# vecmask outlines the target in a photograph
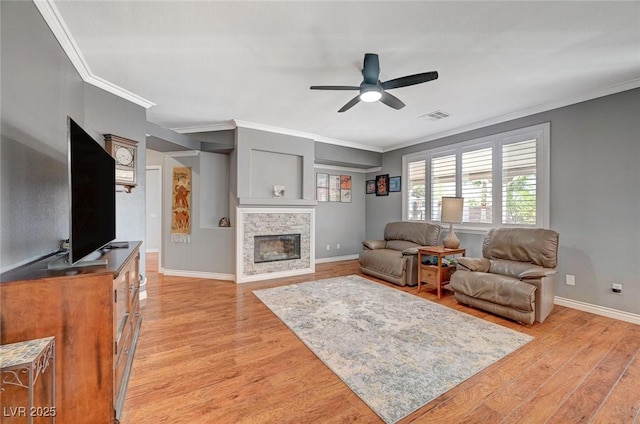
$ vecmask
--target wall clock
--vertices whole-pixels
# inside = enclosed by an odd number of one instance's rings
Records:
[[[131,189],[136,186],[137,158],[137,142],[132,140],[111,134],[105,134],[105,149],[114,157],[116,164],[116,178],[115,183],[124,187],[127,192],[131,192]]]

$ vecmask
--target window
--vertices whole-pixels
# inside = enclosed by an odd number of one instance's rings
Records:
[[[403,156],[403,173],[407,190],[403,194],[403,219],[440,222],[441,200],[443,196],[460,196],[464,198],[463,224],[462,228],[481,229],[498,226],[518,226],[547,227],[549,212],[549,130],[548,123],[407,155]]]

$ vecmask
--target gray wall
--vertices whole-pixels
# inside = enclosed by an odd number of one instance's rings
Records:
[[[142,158],[144,155],[144,130],[146,115],[144,109],[86,84],[82,81],[32,2],[0,2],[2,59],[1,66],[1,135],[0,154],[2,180],[0,190],[2,232],[0,236],[1,253],[0,268],[5,270],[57,250],[60,240],[68,237],[69,209],[67,171],[67,154],[66,115],[71,116],[103,145],[102,133],[113,133],[141,141]],[[138,177],[143,187],[126,200],[118,199],[119,217],[117,224],[118,239],[144,239],[144,161]]]
[[[241,199],[272,199],[273,185],[283,185],[294,188],[285,190],[285,198],[313,201],[315,197],[315,185],[313,165],[314,157],[314,141],[309,139],[245,128],[237,128],[237,145],[234,158],[235,160],[237,197]],[[294,161],[296,168],[290,166]],[[270,161],[265,164],[264,160]]]
[[[638,164],[640,160],[640,89],[635,89],[488,127],[383,154],[383,170],[367,175],[370,180],[377,174],[401,175],[402,155],[427,149],[546,122],[551,122],[551,162],[550,227],[560,233],[558,296],[636,314],[640,313],[640,280],[637,265],[640,261],[640,168]],[[401,219],[401,198],[368,196],[366,203],[366,238],[380,238],[386,222]],[[468,250],[468,255],[480,256],[482,236],[457,232],[462,244]],[[611,294],[611,282],[623,283],[623,295]],[[576,286],[568,286],[564,284],[566,274],[576,275]]]
[[[321,142],[315,142],[315,163],[319,164],[363,168],[372,168],[381,166],[382,162],[382,154],[380,153],[325,143]]]
[[[104,91],[89,84],[85,84],[85,128],[92,136],[104,146],[104,134],[110,133],[133,140],[138,142],[136,165],[136,187],[129,193],[122,191],[116,191],[116,240],[145,240],[146,201],[145,196],[146,187],[145,154],[146,109]],[[145,269],[146,263],[144,255],[141,255],[140,262],[141,271]],[[144,252],[146,246],[142,245],[141,251]]]
[[[352,203],[332,202],[318,202],[316,209],[316,227],[315,250],[316,258],[321,258],[359,254],[362,249],[362,242],[365,238],[365,222],[363,218],[365,214],[365,174],[333,169],[315,168],[315,173],[324,173],[336,175],[352,175]],[[326,245],[330,245],[330,251],[326,250]],[[340,244],[340,249],[337,249],[337,244]]]
[[[216,167],[225,162],[224,167],[228,170],[228,155],[201,152],[198,156],[176,157],[165,156],[163,167],[163,229],[162,266],[169,270],[192,271],[222,274],[235,274],[235,227],[227,228],[218,228],[218,222],[224,210],[228,210],[229,175]],[[174,167],[190,167],[192,172],[191,214],[191,243],[175,243],[171,241],[171,199],[172,173]],[[231,218],[231,224],[234,225],[235,213],[223,215]],[[209,181],[213,177],[218,178],[218,181]]]

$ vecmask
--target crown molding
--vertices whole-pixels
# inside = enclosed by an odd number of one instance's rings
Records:
[[[183,134],[204,132],[219,131],[229,130],[233,130],[237,128],[237,126],[233,120],[227,122],[223,122],[219,123],[206,125],[185,127],[172,128],[173,131]]]
[[[520,118],[587,101],[630,90],[635,89],[640,87],[640,78],[600,89],[581,93],[577,95],[537,105],[499,116],[486,120],[476,122],[449,130],[441,132],[417,139],[385,148],[382,152],[387,152],[435,140],[473,130],[482,128]]]
[[[274,133],[310,139],[314,141],[359,149],[364,150],[382,153],[383,149],[378,147],[336,139],[328,138],[315,134],[301,131],[267,125],[246,121],[238,120],[234,120],[237,127],[243,128],[254,129]]]
[[[183,151],[178,151],[164,152],[165,155],[169,157],[189,157],[198,156],[201,152],[198,150],[185,150]]]
[[[70,31],[63,19],[59,11],[52,0],[33,0],[36,7],[49,27],[64,51],[84,82],[95,86],[115,95],[147,109],[156,104],[125,89],[107,81],[93,74],[90,69]]]
[[[345,172],[360,173],[364,174],[381,171],[382,167],[362,168],[349,167],[334,165],[326,165],[318,163],[314,163],[314,169],[323,169],[340,171]]]

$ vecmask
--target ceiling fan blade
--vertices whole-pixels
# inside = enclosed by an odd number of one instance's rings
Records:
[[[315,90],[360,90],[360,86],[311,86],[310,89]]]
[[[372,84],[374,85],[378,83],[379,73],[380,72],[379,65],[379,58],[377,54],[365,53],[363,68],[362,72],[365,84]]]
[[[341,108],[338,112],[340,113],[344,112],[348,110],[358,103],[360,102],[360,96],[358,95],[352,99]]]
[[[431,72],[421,73],[402,77],[386,81],[381,83],[381,87],[385,90],[397,88],[414,85],[434,80],[438,78],[438,71],[433,71]]]
[[[397,110],[401,109],[401,108],[405,107],[405,104],[400,100],[396,97],[386,92],[383,92],[379,102],[381,102]]]

